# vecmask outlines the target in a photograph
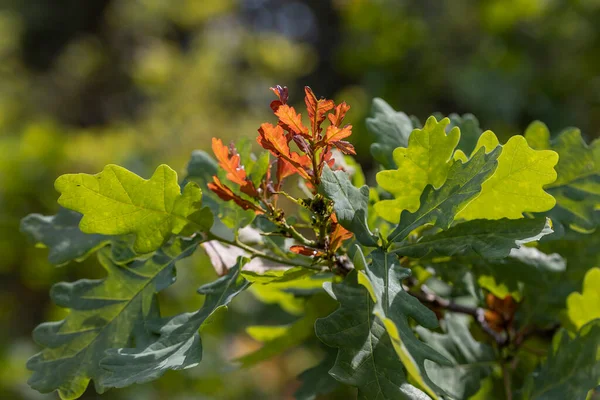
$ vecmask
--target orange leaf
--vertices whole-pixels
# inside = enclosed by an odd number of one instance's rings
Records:
[[[240,164],[240,157],[236,154],[230,157],[229,152],[229,148],[223,144],[221,140],[213,137],[212,142],[212,149],[220,165],[227,173],[226,177],[231,181],[240,185],[246,184],[246,172]]]
[[[350,108],[351,107],[344,102],[343,102],[339,104],[335,107],[335,109],[334,114],[328,114],[328,118],[332,125],[339,127],[340,127],[343,120],[347,112]]]
[[[325,254],[322,251],[305,246],[301,245],[295,245],[290,247],[290,251],[291,251],[297,254],[308,256],[321,256]]]
[[[356,152],[352,144],[346,141],[338,141],[333,143],[342,153],[349,155],[356,155]]]
[[[262,212],[264,211],[252,203],[242,198],[237,195],[228,187],[221,182],[217,176],[213,176],[213,182],[207,184],[208,188],[216,194],[220,198],[225,201],[234,201],[237,205],[241,207],[245,210],[252,209],[258,214],[264,213]]]
[[[339,224],[336,223],[333,231],[330,237],[330,246],[333,251],[335,251],[341,246],[342,242],[352,237],[353,233],[347,230]]]
[[[290,152],[287,138],[284,133],[283,129],[280,125],[274,126],[269,123],[263,123],[259,129],[259,136],[257,137],[257,141],[262,147],[271,152],[274,156],[284,159],[295,168],[298,173],[305,179],[309,180],[309,176],[304,167],[305,166],[310,165],[310,160],[306,155],[302,156],[295,152]]]
[[[340,128],[334,125],[330,125],[327,129],[325,137],[323,140],[326,144],[330,144],[339,141],[348,137],[352,134],[352,125],[347,125],[342,128]]]
[[[301,119],[301,115],[297,113],[294,108],[287,105],[282,105],[275,111],[275,115],[279,117],[280,122],[284,125],[285,128],[294,133],[305,137],[310,138],[308,128],[303,125]]]
[[[320,124],[325,120],[325,114],[329,111],[334,108],[335,104],[334,104],[333,100],[317,99],[315,95],[310,87],[306,86],[305,89],[305,102],[311,124],[313,136],[313,139],[317,139],[321,130]]]
[[[271,102],[270,106],[273,111],[276,112],[280,106],[286,104],[288,99],[288,88],[286,87],[282,87],[279,85],[275,85],[277,86],[269,88],[275,93],[279,100],[275,100]]]

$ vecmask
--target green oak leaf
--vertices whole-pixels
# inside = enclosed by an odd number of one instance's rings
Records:
[[[371,146],[371,153],[375,160],[376,160],[387,169],[392,169],[396,167],[392,154],[393,150],[399,147],[406,147],[408,144],[409,137],[413,129],[413,122],[405,113],[396,111],[387,103],[383,99],[375,98],[372,104],[372,117],[367,118],[366,123],[367,129],[376,136],[376,141]]]
[[[600,380],[600,320],[594,320],[581,328],[575,337],[571,337],[565,329],[560,330],[555,336],[546,362],[528,378],[521,398],[535,400],[586,400],[589,391],[595,388]]]
[[[80,229],[85,233],[97,233],[107,235],[116,235],[135,234],[134,252],[139,253],[147,253],[159,248],[171,234],[177,234],[192,227],[196,231],[206,231],[213,225],[212,215],[207,208],[201,209],[201,191],[195,183],[188,183],[181,194],[177,179],[177,174],[169,166],[160,165],[148,181],[122,167],[115,165],[107,165],[101,173],[95,175],[83,174],[69,174],[59,177],[55,183],[55,188],[62,194],[58,200],[61,206],[77,211],[84,215],[80,223]]]
[[[200,150],[194,150],[192,154],[187,166],[187,175],[184,181],[192,181],[197,183],[202,188],[206,188],[207,184],[213,181],[213,176],[217,174],[218,170],[218,163],[211,155],[204,151]],[[207,194],[203,189],[203,197]]]
[[[479,149],[468,162],[464,163],[457,161],[451,166],[445,183],[440,189],[436,190],[429,184],[425,189],[421,197],[419,209],[414,213],[403,211],[398,226],[388,235],[388,242],[402,242],[414,229],[426,224],[432,224],[446,230],[452,223],[457,215],[481,190],[481,186],[495,171],[497,164],[497,160],[503,150],[498,147],[486,155],[484,149]]]
[[[584,325],[595,319],[600,319],[600,268],[591,268],[586,274],[583,283],[583,288],[581,293],[575,292],[570,294],[567,299],[567,309],[568,317],[576,328],[579,329]]]
[[[511,250],[519,248],[524,244],[537,241],[542,237],[553,232],[550,226],[550,220],[545,218],[527,219],[511,220],[507,219],[495,220],[473,220],[456,225],[447,230],[431,235],[424,236],[417,242],[406,241],[392,247],[391,251],[398,254],[417,258],[428,257],[451,256],[459,255],[464,256],[477,255],[487,259],[500,259],[509,256]]]
[[[307,277],[316,273],[315,271],[300,267],[294,267],[287,269],[270,269],[263,273],[247,270],[242,271],[242,276],[250,282],[263,284],[287,282]]]
[[[344,171],[332,171],[326,164],[321,179],[321,183],[318,191],[334,202],[333,206],[338,220],[341,225],[355,234],[356,239],[365,246],[376,246],[377,242],[377,237],[373,235],[369,229],[367,221],[368,215],[369,190],[367,186],[363,186],[359,189],[354,186],[347,175]]]
[[[53,286],[50,295],[57,305],[70,309],[68,316],[62,321],[41,324],[34,330],[33,337],[44,349],[29,360],[26,366],[34,372],[28,383],[35,389],[43,393],[58,390],[62,399],[74,399],[80,397],[86,389],[90,380],[94,380],[96,389],[100,394],[108,387],[102,383],[107,372],[99,365],[106,350],[146,342],[150,339],[144,325],[147,320],[159,316],[155,294],[173,283],[175,279],[175,263],[193,253],[200,239],[190,240],[177,239],[172,245],[158,250],[152,258],[141,261],[135,261],[125,266],[115,264],[110,258],[108,249],[101,250],[98,254],[100,262],[107,272],[107,277],[100,280],[82,280],[72,283],[60,283]]]
[[[427,373],[434,383],[440,387],[454,399],[460,400],[469,398],[477,393],[481,386],[481,381],[492,374],[493,367],[496,362],[496,356],[492,347],[474,339],[469,330],[470,316],[451,313],[446,313],[444,318],[445,328],[443,334],[432,332],[419,326],[416,327],[416,331],[420,338],[451,361],[452,366],[443,366],[429,362],[424,365]]]
[[[210,323],[217,313],[224,312],[233,298],[251,285],[239,274],[243,264],[248,260],[240,257],[237,264],[225,275],[214,281],[199,288],[198,293],[206,295],[204,303],[198,311],[181,314],[168,318],[163,318],[147,321],[146,327],[154,336],[154,340],[133,348],[124,346],[107,350],[105,356],[101,361],[101,367],[107,371],[101,383],[106,387],[124,387],[136,383],[142,383],[157,379],[169,370],[180,370],[196,366],[202,360],[202,345],[198,329]]]
[[[393,223],[397,223],[403,210],[414,212],[419,208],[420,197],[425,187],[429,184],[437,189],[444,184],[452,161],[452,155],[460,139],[460,131],[456,126],[446,135],[446,128],[450,123],[449,119],[445,118],[438,122],[434,116],[428,118],[423,129],[414,129],[409,137],[408,147],[398,147],[393,152],[393,158],[398,169],[381,171],[376,177],[379,186],[393,195],[396,199],[390,200],[384,200],[375,204],[375,210],[381,217]]]
[[[561,224],[572,229],[577,232],[588,233],[592,231],[597,227],[600,220],[597,210],[600,206],[600,140],[595,140],[589,146],[584,140],[579,129],[573,128],[566,129],[551,141],[548,127],[539,121],[535,121],[526,129],[525,136],[533,148],[540,149],[550,149],[556,151],[560,157],[556,167],[557,177],[556,181],[547,185],[544,189],[556,199],[556,205],[550,213],[551,217],[556,224]]]
[[[421,400],[431,399],[426,393],[409,383],[404,369],[381,320],[373,315],[374,303],[367,289],[357,282],[357,271],[351,271],[342,283],[335,284],[327,283],[323,286],[328,294],[340,303],[340,307],[329,316],[317,320],[315,325],[316,335],[324,344],[339,349],[335,363],[328,373],[338,381],[358,388],[358,398],[366,400],[379,400],[383,399],[398,400],[402,399]]]
[[[556,202],[552,195],[545,192],[543,187],[555,181],[557,176],[554,166],[558,163],[558,154],[550,150],[535,150],[529,147],[526,139],[522,136],[512,136],[503,147],[502,153],[498,159],[498,166],[492,176],[483,183],[480,194],[456,216],[467,220],[480,219],[497,219],[506,218],[515,219],[522,218],[524,212],[542,212],[552,209]],[[484,147],[488,153],[499,142],[492,131],[486,131],[480,137],[476,149]]]
[[[327,352],[325,357],[320,363],[313,367],[302,372],[297,378],[303,383],[294,394],[295,400],[315,400],[320,395],[324,395],[333,392],[340,385],[328,372],[332,367],[333,369],[336,359],[336,352],[332,349]]]
[[[251,353],[245,355],[235,360],[243,367],[250,367],[284,352],[289,349],[297,346],[314,336],[314,326],[316,319],[326,316],[334,310],[334,303],[329,296],[323,293],[319,293],[308,300],[304,308],[304,314],[297,320],[285,326],[279,326],[269,327],[274,330],[261,348]],[[267,327],[260,327],[262,337],[269,335],[266,331]]]
[[[38,214],[30,214],[21,220],[20,228],[21,232],[25,233],[31,241],[42,244],[49,249],[48,259],[51,264],[59,266],[64,265],[72,261],[82,261],[91,253],[109,243],[111,239],[109,236],[83,233],[79,228],[79,223],[81,219],[81,214],[75,212],[67,209],[61,208],[55,216],[45,216]]]
[[[358,272],[358,281],[367,288],[374,302],[373,312],[382,322],[391,340],[395,350],[411,378],[416,382],[431,396],[435,398],[437,394],[442,394],[439,389],[425,373],[425,361],[430,360],[441,365],[449,365],[449,361],[430,347],[417,339],[409,323],[409,318],[414,319],[416,323],[429,329],[435,329],[439,326],[435,313],[425,306],[417,299],[406,292],[402,286],[402,280],[409,277],[411,273],[409,269],[401,267],[396,255],[377,249],[370,254],[371,262],[364,272]]]

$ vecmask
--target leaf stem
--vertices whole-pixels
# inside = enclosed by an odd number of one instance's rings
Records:
[[[319,266],[300,263],[296,261],[283,258],[268,254],[264,252],[257,250],[252,247],[247,245],[242,242],[237,238],[232,241],[221,237],[209,232],[207,235],[207,240],[215,240],[223,243],[228,245],[237,247],[249,253],[251,258],[257,258],[255,257],[266,259],[278,263],[294,267],[296,266],[319,271],[323,270]]]
[[[513,400],[512,390],[512,386],[510,372],[508,368],[508,363],[504,362],[502,364],[502,371],[504,387],[505,392],[506,400]]]

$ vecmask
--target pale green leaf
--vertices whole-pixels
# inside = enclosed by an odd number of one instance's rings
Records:
[[[201,191],[195,183],[188,183],[181,194],[177,179],[177,173],[165,165],[159,166],[149,180],[145,180],[124,168],[114,165],[107,165],[101,173],[95,175],[81,174],[69,174],[61,176],[56,180],[55,187],[61,194],[58,201],[61,206],[80,212],[84,215],[80,223],[81,232],[109,235],[136,234],[134,249],[137,253],[148,253],[158,248],[172,234],[176,234],[191,226],[198,231],[208,230],[212,224],[212,215],[208,209],[201,209]]]
[[[586,273],[583,284],[583,288],[581,293],[575,292],[570,294],[567,299],[567,309],[568,317],[576,328],[579,329],[584,325],[595,319],[600,319],[600,268],[592,268]]]
[[[144,383],[158,378],[169,370],[180,370],[196,366],[202,360],[202,344],[198,331],[202,326],[210,323],[217,313],[224,312],[231,300],[250,285],[240,274],[240,270],[246,259],[240,258],[237,265],[230,269],[228,274],[214,281],[199,288],[198,293],[206,295],[204,303],[199,311],[177,315],[173,317],[153,320],[146,322],[146,328],[155,335],[153,341],[131,348],[124,346],[106,351],[106,355],[101,362],[101,367],[107,371],[101,383],[106,387],[124,387],[136,383]]]
[[[389,242],[402,242],[414,229],[426,224],[433,224],[442,229],[448,229],[459,212],[480,192],[482,183],[494,173],[497,165],[497,160],[502,150],[498,147],[487,155],[482,148],[466,163],[458,161],[451,166],[445,183],[440,189],[436,190],[430,185],[426,187],[421,197],[419,209],[414,213],[403,211],[398,225],[387,238]]]
[[[99,260],[107,272],[107,277],[100,280],[82,280],[72,283],[60,283],[52,287],[51,296],[57,305],[71,309],[69,314],[63,321],[40,324],[33,332],[34,340],[45,348],[27,362],[27,367],[34,372],[28,383],[35,389],[44,393],[58,390],[63,399],[74,399],[81,396],[92,378],[99,393],[103,392],[107,387],[103,382],[107,372],[99,365],[105,350],[127,346],[134,342],[143,343],[151,339],[144,326],[148,319],[158,317],[155,294],[175,281],[175,262],[190,255],[197,247],[199,240],[186,241],[177,240],[174,244],[158,251],[152,258],[142,261],[135,261],[125,266],[119,266],[110,260],[108,248],[98,252]]]
[[[445,231],[423,237],[417,242],[406,241],[392,247],[392,251],[401,255],[419,258],[426,257],[454,256],[458,255],[465,256],[476,255],[489,259],[499,259],[507,257],[513,249],[517,249],[526,243],[537,241],[544,236],[552,233],[549,219],[537,218],[538,219],[500,220],[475,220],[459,224]]]
[[[459,400],[466,399],[478,392],[481,386],[481,381],[492,374],[492,369],[496,361],[496,356],[492,347],[486,344],[479,342],[473,338],[469,330],[470,317],[468,316],[450,313],[446,313],[444,318],[445,328],[443,334],[432,332],[419,326],[415,329],[420,338],[451,361],[452,366],[444,366],[429,362],[425,363],[425,368],[432,381],[450,395],[451,398]]]
[[[250,282],[264,284],[270,283],[287,282],[310,276],[315,274],[315,271],[306,268],[298,267],[286,269],[271,269],[263,273],[247,270],[243,270],[241,274],[244,278]]]
[[[333,206],[338,220],[342,226],[355,234],[356,239],[364,245],[369,246],[375,246],[377,243],[377,239],[370,231],[367,223],[368,213],[369,190],[367,186],[363,186],[359,189],[354,186],[347,175],[344,171],[333,171],[326,165],[324,166],[321,183],[318,191],[334,202]]]
[[[527,128],[525,136],[533,148],[546,149],[551,149],[557,152],[560,158],[556,167],[557,177],[556,181],[546,186],[545,190],[556,198],[556,205],[550,214],[555,224],[561,224],[578,232],[588,233],[596,228],[600,220],[597,210],[600,206],[600,140],[595,140],[588,146],[577,128],[568,128],[551,141],[548,129],[543,123],[536,121]]]
[[[366,400],[416,400],[431,400],[428,395],[408,382],[403,366],[380,319],[373,315],[374,302],[366,288],[357,282],[357,273],[353,270],[342,283],[336,284],[327,283],[324,286],[329,295],[340,303],[340,307],[327,317],[317,320],[315,327],[317,336],[324,344],[339,349],[334,366],[328,371],[337,381],[358,388],[358,398]]]
[[[523,217],[523,213],[530,212],[540,212],[552,209],[556,202],[552,195],[545,192],[543,187],[555,181],[557,176],[554,166],[558,163],[558,154],[550,150],[534,150],[528,146],[527,141],[523,136],[513,136],[503,147],[502,153],[498,159],[498,167],[492,176],[482,184],[481,193],[456,216],[467,220],[480,219],[499,219],[503,218],[516,219]],[[480,138],[476,148],[485,147],[487,152],[491,151],[497,141],[496,136],[488,130]],[[485,143],[488,139],[492,143]]]
[[[446,179],[452,160],[452,154],[460,139],[460,130],[455,127],[446,136],[445,129],[451,123],[447,117],[438,122],[433,116],[427,120],[423,129],[416,129],[411,133],[407,147],[396,148],[393,153],[394,161],[398,168],[394,170],[388,170],[379,172],[376,177],[379,186],[394,196],[395,200],[384,200],[375,204],[375,209],[381,217],[393,223],[397,223],[403,210],[413,212],[418,209],[420,197],[426,185],[430,184],[436,189],[442,186]]]

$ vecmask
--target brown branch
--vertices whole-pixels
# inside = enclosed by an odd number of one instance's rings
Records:
[[[423,284],[421,287],[421,292],[412,292],[407,289],[407,292],[428,306],[435,309],[435,308],[463,314],[471,315],[484,331],[494,339],[498,345],[503,346],[507,343],[508,338],[492,329],[485,319],[485,309],[478,307],[473,307],[462,305],[440,297],[434,293]]]

